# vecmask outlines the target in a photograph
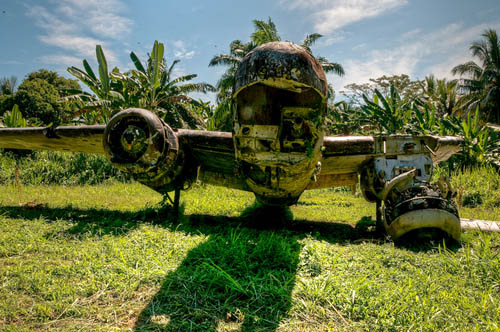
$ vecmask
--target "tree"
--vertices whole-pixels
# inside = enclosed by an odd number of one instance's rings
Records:
[[[360,106],[364,104],[363,95],[366,95],[371,100],[375,94],[375,90],[379,90],[384,95],[390,94],[391,90],[391,85],[395,87],[402,99],[414,99],[421,95],[421,82],[411,80],[409,76],[405,74],[400,75],[396,75],[388,76],[384,75],[378,78],[374,78],[369,79],[369,83],[361,83],[363,84],[354,83],[344,86],[346,90],[340,91],[349,101],[352,105]]]
[[[281,40],[275,24],[269,16],[268,22],[261,20],[253,20],[254,30],[250,37],[250,42],[244,43],[239,40],[234,40],[230,45],[230,50],[229,54],[220,54],[213,57],[208,66],[217,66],[221,65],[229,67],[217,82],[216,87],[218,92],[217,97],[218,106],[216,110],[216,117],[225,120],[221,122],[220,126],[225,129],[229,127],[231,103],[232,89],[234,82],[234,75],[244,56],[258,46],[270,42]],[[344,75],[344,69],[340,64],[329,62],[326,58],[318,56],[317,58],[326,73],[332,72],[340,76]],[[311,47],[322,35],[314,33],[309,35],[302,41],[301,46],[311,53]],[[333,89],[329,86],[329,94],[333,96]]]
[[[466,76],[459,81],[459,88],[465,93],[461,101],[465,109],[469,111],[474,110],[477,106],[483,114],[486,120],[496,123],[500,123],[500,44],[496,30],[488,29],[482,33],[483,40],[473,42],[470,47],[473,57],[479,58],[480,64],[473,61],[466,62],[457,66],[452,69],[452,75]]]
[[[17,82],[17,78],[16,76],[12,76],[9,78],[6,77],[0,78],[0,96],[3,95],[13,95],[15,92]]]
[[[16,88],[17,81],[17,77],[11,76],[10,78],[4,77],[0,79],[0,116],[5,112],[11,110],[15,104],[14,95]]]
[[[77,81],[77,80],[65,78],[59,75],[55,72],[44,69],[40,69],[39,71],[33,72],[28,74],[26,80],[30,81],[38,78],[44,80],[56,88],[61,96],[66,96],[71,94],[71,90],[80,90],[81,88]]]
[[[438,116],[451,115],[455,113],[458,109],[459,96],[457,88],[458,86],[458,81],[456,80],[436,79],[433,75],[429,75],[420,84],[422,91],[421,97],[423,101],[434,107]]]
[[[35,122],[40,122],[46,125],[51,124],[51,123],[57,125],[64,122],[64,109],[58,102],[60,96],[56,88],[45,80],[38,78],[31,80],[25,80],[18,88],[15,98],[16,103],[24,117],[30,119]]]
[[[116,67],[109,74],[105,56],[100,45],[96,45],[96,54],[99,66],[99,79],[94,73],[88,62],[84,60],[84,70],[72,66],[67,70],[89,87],[96,95],[80,92],[65,99],[74,100],[81,102],[81,113],[98,110],[105,113],[101,120],[106,121],[113,112],[132,107],[138,107],[147,109],[156,113],[174,127],[186,127],[197,128],[204,127],[204,121],[186,104],[197,104],[197,102],[187,95],[192,92],[200,92],[215,91],[214,87],[206,83],[184,83],[196,78],[196,73],[173,78],[172,74],[175,66],[181,60],[174,60],[171,65],[167,67],[164,55],[164,45],[155,40],[152,51],[149,56],[146,65],[142,63],[134,52],[130,52],[130,57],[136,68],[122,74]]]

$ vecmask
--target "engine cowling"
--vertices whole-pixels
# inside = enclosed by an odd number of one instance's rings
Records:
[[[107,157],[115,167],[129,174],[136,180],[161,192],[171,191],[183,186],[186,178],[183,174],[184,164],[184,153],[180,147],[178,138],[174,130],[154,114],[148,110],[136,108],[131,108],[115,114],[107,124],[104,134],[103,141],[104,150]]]

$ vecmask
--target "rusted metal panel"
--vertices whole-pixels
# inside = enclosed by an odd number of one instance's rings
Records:
[[[320,175],[329,174],[343,174],[348,173],[359,172],[362,165],[369,160],[373,159],[374,155],[364,154],[359,155],[355,155],[345,156],[340,155],[336,156],[324,156],[321,161],[322,165]]]
[[[180,144],[185,147],[186,151],[191,159],[195,164],[195,166],[199,166],[208,171],[212,171],[234,176],[236,168],[235,155],[232,134],[227,132],[204,131],[194,130],[187,130],[179,129],[177,132]]]
[[[92,126],[64,126],[53,128],[36,127],[28,128],[0,128],[0,148],[39,150],[64,151],[78,152],[98,154],[104,154],[102,139],[105,128],[102,124]]]
[[[323,147],[324,145],[323,156],[333,156],[337,155],[344,156],[349,155],[372,154],[375,152],[374,143],[375,139],[371,136],[329,136],[324,138]]]
[[[222,173],[218,171],[210,170],[203,167],[200,167],[198,171],[198,180],[203,183],[235,189],[247,191],[251,191],[242,177],[238,177],[233,174],[228,174]]]
[[[305,49],[297,45],[290,42],[271,42],[258,47],[246,55],[239,66],[235,76],[235,84],[233,88],[235,97],[242,88],[260,82],[282,89],[301,91],[312,87],[324,96],[328,95],[327,83],[325,74],[319,62]]]
[[[430,135],[426,136],[396,135],[389,136],[375,137],[375,153],[379,155],[389,155],[412,154],[416,154],[421,153],[430,154],[434,164],[436,164],[447,159],[452,155],[460,150],[460,146],[463,142],[463,139],[459,137],[445,136],[434,136]]]
[[[194,149],[205,149],[208,151],[218,151],[232,153],[234,156],[234,146],[232,138],[232,133],[228,132],[207,131],[195,130],[177,129],[176,131],[178,138],[181,143]]]
[[[343,186],[352,186],[357,184],[358,180],[358,173],[348,173],[346,174],[326,174],[317,176],[317,180],[310,183],[306,189],[307,190],[319,189],[324,188],[331,188]]]

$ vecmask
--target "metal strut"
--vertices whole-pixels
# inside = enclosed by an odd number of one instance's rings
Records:
[[[174,195],[174,199],[173,206],[174,211],[173,211],[175,219],[177,219],[179,213],[179,209],[180,193],[180,189],[175,189]]]
[[[174,199],[171,198],[168,192],[166,192],[163,194],[163,198],[162,205],[167,201],[172,205],[173,211],[173,215],[176,220],[179,214],[179,213],[180,193],[181,189],[175,189],[174,194]]]

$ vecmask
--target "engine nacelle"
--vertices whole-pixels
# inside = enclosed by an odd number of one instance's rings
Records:
[[[136,108],[132,108],[120,112],[111,118],[106,127],[103,139],[104,150],[107,157],[115,167],[129,174],[136,180],[161,192],[166,192],[183,187],[186,177],[183,173],[185,157],[176,134],[167,124],[150,111]]]

